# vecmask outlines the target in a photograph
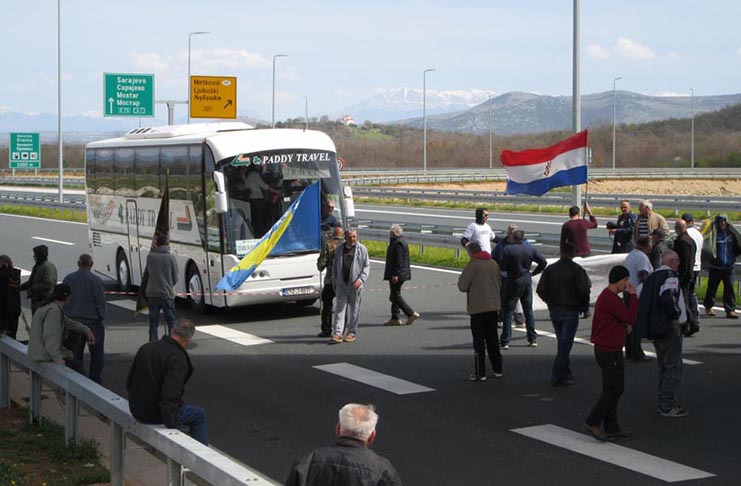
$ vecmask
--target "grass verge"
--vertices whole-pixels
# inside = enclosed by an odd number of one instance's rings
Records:
[[[83,439],[77,444],[65,444],[63,427],[44,417],[37,426],[29,424],[29,409],[15,406],[0,410],[0,485],[7,486],[72,486],[97,484],[110,482],[110,472],[99,463],[100,456],[95,441]]]
[[[0,204],[0,213],[15,215],[28,216],[76,222],[87,222],[87,213],[83,210],[61,209],[47,208],[35,206],[24,206]]]

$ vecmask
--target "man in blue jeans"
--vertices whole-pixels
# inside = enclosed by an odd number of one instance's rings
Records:
[[[552,379],[552,386],[572,385],[575,383],[570,366],[569,357],[579,320],[579,314],[589,303],[591,282],[585,270],[573,260],[575,253],[575,246],[569,242],[562,242],[560,248],[560,259],[546,268],[540,278],[536,291],[542,300],[547,304],[557,339],[557,354],[553,364]]]
[[[90,355],[89,378],[102,386],[102,373],[104,362],[104,353],[105,331],[103,322],[106,316],[105,288],[101,278],[92,273],[93,260],[90,254],[81,254],[78,259],[78,270],[64,277],[63,283],[70,286],[71,293],[67,300],[65,307],[65,315],[69,318],[85,324],[92,332],[94,337],[94,342],[88,345]],[[73,357],[82,364],[85,344],[84,338],[80,335],[72,344]]]
[[[505,247],[502,258],[501,270],[507,272],[508,278],[507,283],[506,298],[502,309],[504,313],[503,328],[500,339],[500,347],[508,350],[511,337],[511,329],[513,312],[518,299],[522,305],[527,331],[528,346],[533,347],[537,346],[537,335],[532,305],[532,277],[543,271],[547,265],[546,259],[532,246],[523,245],[524,233],[520,228],[512,232],[512,243]],[[538,265],[531,273],[530,269],[533,262]]]
[[[192,437],[202,443],[208,445],[206,414],[204,408],[183,404],[182,397],[185,387],[193,372],[191,361],[186,350],[195,332],[195,326],[189,319],[179,319],[168,336],[164,336],[161,340],[150,342],[140,347],[130,368],[127,379],[127,387],[130,411],[135,418],[144,423],[163,424],[169,428],[188,426]]]
[[[170,252],[168,236],[161,235],[156,237],[156,246],[147,257],[146,270],[148,274],[148,279],[146,287],[146,295],[149,311],[149,341],[156,341],[158,337],[159,313],[162,308],[167,325],[168,333],[172,330],[176,320],[174,300],[175,296],[175,287],[178,277],[178,268],[176,259]]]

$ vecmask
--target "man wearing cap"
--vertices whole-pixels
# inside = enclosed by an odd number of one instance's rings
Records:
[[[639,236],[647,236],[657,229],[663,229],[665,237],[669,232],[669,228],[668,224],[663,216],[657,213],[653,212],[653,203],[649,200],[641,200],[639,203],[639,215],[636,220],[633,237],[634,242]]]
[[[660,228],[654,230],[650,233],[651,245],[651,250],[649,254],[649,259],[654,270],[658,269],[661,264],[661,258],[664,252],[668,250],[669,248],[665,240],[668,233],[662,229]]]
[[[54,286],[57,282],[57,270],[54,264],[48,260],[48,247],[45,245],[39,245],[33,248],[33,257],[35,263],[33,267],[28,281],[19,286],[21,291],[27,291],[27,296],[31,301],[32,314],[34,314],[39,308],[48,303],[52,295]]]
[[[37,310],[32,319],[28,351],[29,358],[36,362],[50,362],[66,366],[84,375],[82,363],[74,358],[72,351],[65,346],[65,342],[69,337],[70,331],[85,335],[89,344],[94,344],[94,337],[92,331],[82,323],[69,319],[65,316],[64,309],[65,304],[71,292],[69,284],[57,284],[53,290],[53,301]]]
[[[693,215],[689,213],[684,213],[681,218],[687,223],[687,232],[695,243],[696,249],[695,260],[693,270],[693,279],[690,284],[687,298],[688,306],[688,314],[694,322],[699,323],[699,308],[696,293],[696,288],[701,270],[701,258],[704,239],[701,232],[695,227]],[[691,328],[688,336],[693,334]]]
[[[591,341],[594,345],[594,354],[602,373],[602,393],[581,428],[599,440],[617,439],[629,437],[631,432],[620,429],[617,419],[617,404],[624,390],[624,365],[622,353],[623,337],[626,333],[632,333],[632,327],[636,322],[638,311],[638,300],[635,287],[630,283],[628,268],[622,266],[614,266],[609,273],[609,284],[601,293],[596,302],[592,324]]]

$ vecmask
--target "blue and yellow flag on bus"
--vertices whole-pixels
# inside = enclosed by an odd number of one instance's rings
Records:
[[[273,226],[243,258],[238,264],[231,269],[219,282],[216,287],[217,290],[232,291],[238,289],[268,255],[277,255],[295,251],[306,251],[319,250],[321,244],[320,221],[320,194],[319,181],[307,187],[289,207],[283,215]]]

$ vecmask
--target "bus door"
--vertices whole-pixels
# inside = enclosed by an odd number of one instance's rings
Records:
[[[138,218],[137,204],[135,200],[129,199],[126,203],[128,246],[126,252],[131,274],[131,282],[136,283],[141,282],[142,270],[141,251]]]

